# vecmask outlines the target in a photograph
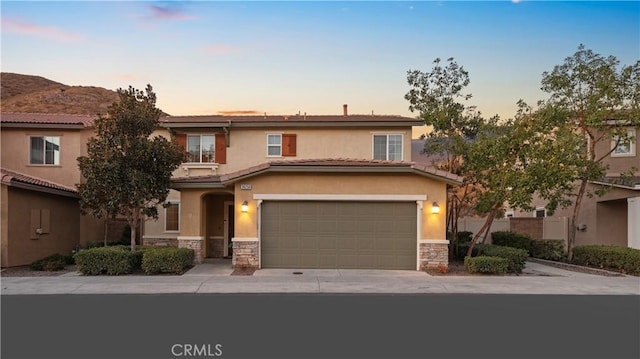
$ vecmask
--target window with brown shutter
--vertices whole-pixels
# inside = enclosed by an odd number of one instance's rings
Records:
[[[225,134],[221,133],[215,135],[215,162],[221,164],[226,164],[226,141]]]
[[[282,156],[296,156],[297,142],[297,135],[295,134],[283,134],[282,137]]]

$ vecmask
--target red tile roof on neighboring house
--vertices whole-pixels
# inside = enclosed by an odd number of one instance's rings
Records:
[[[50,189],[52,190],[66,192],[70,194],[77,194],[77,190],[74,188],[68,187],[61,185],[45,180],[1,168],[0,170],[1,176],[1,182],[9,185],[24,184],[29,186],[27,187],[33,187],[31,186],[39,187],[43,189]]]
[[[364,172],[375,169],[384,171],[393,172],[399,170],[403,172],[412,172],[438,179],[451,184],[462,184],[462,178],[454,174],[444,171],[438,170],[430,166],[419,164],[413,162],[349,159],[337,158],[339,159],[313,159],[291,160],[273,161],[254,166],[231,173],[220,175],[199,176],[175,178],[171,181],[175,184],[188,183],[196,184],[199,183],[206,183],[224,185],[232,183],[240,179],[259,174],[268,171],[276,172],[290,169],[294,171],[300,171],[312,169],[317,171],[329,168],[333,171],[337,172],[346,171],[350,169],[360,169]]]
[[[39,127],[45,127],[49,125],[68,125],[80,127],[92,127],[97,116],[93,115],[60,114],[27,113],[0,113],[0,124],[13,124],[36,125]]]

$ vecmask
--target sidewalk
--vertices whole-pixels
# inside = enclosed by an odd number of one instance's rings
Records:
[[[415,271],[360,270],[318,270],[262,269],[249,276],[232,275],[230,266],[215,262],[197,265],[182,276],[155,276],[133,275],[111,277],[107,276],[84,276],[74,273],[53,277],[2,277],[1,282],[1,295],[40,294],[148,294],[171,293],[349,293],[372,294],[376,293],[491,294],[545,294],[578,295],[640,295],[640,278],[632,276],[619,276],[613,277],[575,272],[528,261],[524,273],[530,275],[512,276],[431,276],[427,273]],[[292,274],[299,271],[303,274]]]

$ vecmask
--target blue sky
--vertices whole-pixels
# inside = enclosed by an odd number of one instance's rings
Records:
[[[472,100],[486,116],[512,117],[519,98],[532,102],[545,97],[539,90],[541,74],[574,53],[580,43],[600,54],[616,56],[624,64],[632,64],[640,58],[640,2],[589,2],[523,1],[447,1],[339,2],[335,1],[243,2],[196,1],[186,2],[117,2],[113,1],[29,2],[1,1],[1,71],[41,76],[70,85],[99,86],[111,89],[132,86],[142,88],[150,82],[158,96],[158,106],[170,114],[211,114],[244,111],[273,114],[341,114],[343,104],[349,104],[349,113],[393,114],[411,116],[404,95],[408,90],[406,72],[410,69],[430,70],[434,59],[452,57],[470,73]]]

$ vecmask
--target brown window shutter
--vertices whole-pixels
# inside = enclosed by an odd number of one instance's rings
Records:
[[[295,134],[283,134],[282,137],[282,156],[296,156],[297,142],[297,135]]]
[[[175,137],[176,143],[183,148],[186,153],[187,148],[186,150],[187,135],[185,134],[176,134]]]
[[[220,133],[215,135],[215,159],[216,163],[222,164],[226,164],[226,143],[225,134]]]

